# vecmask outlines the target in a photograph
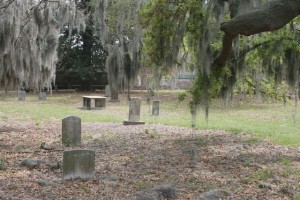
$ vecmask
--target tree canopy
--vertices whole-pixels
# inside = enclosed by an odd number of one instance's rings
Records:
[[[186,0],[176,1],[164,0],[143,1],[105,0],[93,0],[89,1],[77,0],[70,1],[64,0],[49,1],[45,0],[13,0],[0,2],[0,14],[5,17],[0,18],[0,49],[1,53],[0,62],[2,66],[0,73],[1,87],[6,89],[16,87],[32,87],[37,88],[49,86],[55,76],[55,64],[57,60],[57,49],[60,30],[67,25],[70,32],[75,27],[79,30],[84,29],[85,25],[86,14],[94,7],[95,32],[101,39],[103,46],[109,54],[106,64],[112,89],[117,91],[120,80],[127,78],[129,83],[136,74],[142,63],[155,68],[161,72],[175,65],[187,65],[197,72],[197,78],[190,92],[193,97],[191,108],[198,108],[199,104],[203,104],[208,115],[209,99],[218,93],[223,95],[232,89],[242,73],[254,73],[254,68],[249,67],[250,60],[257,65],[264,66],[264,71],[273,71],[274,80],[279,81],[283,73],[291,86],[298,84],[299,68],[297,64],[299,59],[298,24],[297,17],[300,13],[300,0],[294,0]],[[253,84],[250,79],[246,79],[249,83]],[[288,69],[285,72],[278,69]]]
[[[85,22],[86,25],[85,30],[74,30],[70,32],[69,27],[66,25],[61,34],[59,39],[58,54],[57,71],[66,75],[66,76],[71,75],[79,79],[82,85],[82,90],[91,90],[90,86],[92,81],[97,79],[97,72],[101,72],[105,71],[105,64],[107,53],[104,49],[99,36],[97,34],[95,29],[95,25],[93,16],[93,12],[90,12]]]
[[[148,3],[141,12],[145,30],[144,51],[149,62],[161,69],[169,65],[173,65],[177,63],[188,65],[196,70],[197,78],[190,92],[193,98],[191,105],[192,113],[195,113],[199,105],[204,105],[207,117],[210,98],[217,95],[227,96],[227,93],[232,91],[240,76],[255,65],[263,69],[264,73],[276,77],[276,82],[281,81],[280,77],[284,74],[284,79],[288,81],[292,86],[296,86],[298,81],[299,68],[297,64],[299,48],[297,25],[298,20],[294,19],[299,15],[299,1],[292,1],[273,0],[269,1],[257,0],[238,1],[234,0],[222,1],[218,0],[202,1],[187,0],[183,1],[176,1],[156,0]],[[281,28],[290,22],[289,28]],[[252,67],[249,62],[251,58],[256,60],[252,62]],[[278,69],[287,69],[285,71]]]

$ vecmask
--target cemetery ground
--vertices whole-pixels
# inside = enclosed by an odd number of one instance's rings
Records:
[[[203,111],[198,114],[196,130],[189,128],[191,121],[187,101],[178,102],[178,92],[162,91],[156,98],[160,100],[160,115],[156,117],[150,115],[151,111],[146,98],[146,92],[136,91],[131,95],[142,97],[141,120],[145,121],[147,125],[123,126],[123,121],[128,118],[128,102],[125,94],[120,94],[120,102],[107,102],[106,109],[82,110],[82,95],[99,95],[99,93],[68,93],[48,95],[46,102],[39,102],[37,93],[28,95],[23,103],[18,101],[15,93],[0,93],[0,199],[136,199],[139,195],[163,188],[175,188],[176,196],[170,195],[172,199],[218,199],[217,197],[224,199],[300,199],[300,118],[294,115],[293,102],[291,101],[285,106],[280,103],[262,103],[254,99],[234,100],[226,111],[219,100],[213,100],[208,124],[205,121]],[[86,181],[78,180],[63,181],[61,168],[63,151],[69,149],[90,149],[96,152],[95,179]],[[80,117],[82,122],[82,141],[80,147],[64,147],[61,143],[61,119],[71,115]],[[31,167],[20,166],[21,162],[27,159],[39,160],[37,164]],[[44,141],[48,148],[39,148]]]

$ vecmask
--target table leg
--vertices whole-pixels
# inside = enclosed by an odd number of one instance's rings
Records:
[[[100,108],[105,108],[106,106],[106,99],[95,99],[95,107]]]
[[[91,99],[87,98],[83,98],[83,108],[86,109],[90,110],[91,108]]]

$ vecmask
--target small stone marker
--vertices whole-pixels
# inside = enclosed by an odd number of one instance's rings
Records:
[[[134,97],[130,99],[129,110],[129,116],[128,121],[124,121],[123,125],[134,125],[145,124],[145,122],[140,121],[140,113],[141,103],[141,99],[137,97]]]
[[[142,190],[138,195],[136,199],[137,200],[161,200],[162,198],[165,199],[174,199],[176,196],[176,192],[175,185],[160,185],[156,187],[146,190]]]
[[[78,178],[82,179],[87,180],[93,179],[95,176],[95,151],[89,150],[68,150],[63,152],[63,179],[66,180],[74,179]]]
[[[107,97],[111,97],[111,92],[110,85],[106,85],[105,88],[105,96]]]
[[[152,104],[152,115],[154,116],[158,116],[159,114],[159,103],[161,102],[157,101],[153,101]]]
[[[46,92],[40,92],[39,95],[39,100],[42,101],[46,101]]]
[[[22,90],[18,91],[18,101],[25,101],[26,91],[20,91]]]
[[[81,119],[75,116],[71,116],[64,118],[62,121],[62,143],[66,146],[77,146],[81,144]]]

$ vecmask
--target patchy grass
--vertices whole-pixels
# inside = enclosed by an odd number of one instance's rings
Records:
[[[255,137],[251,137],[249,138],[244,139],[240,142],[247,144],[256,144],[260,142],[262,140],[259,138]]]
[[[300,192],[296,192],[294,196],[294,200],[300,200]]]
[[[2,157],[0,157],[0,170],[5,170],[6,168],[5,159]]]
[[[279,144],[290,146],[300,146],[300,135],[298,134],[300,129],[300,117],[296,116],[296,123],[294,123],[293,116],[293,105],[291,101],[285,106],[282,104],[265,104],[253,102],[243,102],[239,101],[229,104],[229,108],[225,110],[222,102],[218,100],[214,100],[211,107],[208,124],[205,120],[203,110],[200,110],[197,119],[197,128],[200,129],[226,130],[235,134],[249,133],[255,136],[264,138]],[[64,117],[72,115],[80,117],[83,122],[110,122],[121,123],[128,118],[128,102],[125,94],[120,96],[120,102],[114,103],[108,101],[106,110],[82,110],[82,95],[103,95],[103,93],[70,93],[47,95],[47,101],[43,102],[38,101],[38,94],[27,94],[25,102],[18,102],[15,93],[2,93],[0,95],[0,118],[4,120],[29,121],[36,121],[36,126],[40,128],[40,123],[46,121],[61,121]],[[181,102],[178,101],[178,97],[182,91],[160,91],[158,95],[152,99],[160,99],[160,116],[151,116],[151,108],[146,99],[146,91],[134,91],[133,96],[138,96],[142,98],[141,120],[145,121],[148,124],[163,124],[175,126],[187,127],[191,127],[191,117],[188,105],[188,100]],[[256,142],[256,138],[248,142]],[[300,110],[298,106],[298,114]]]
[[[261,169],[257,171],[255,177],[256,178],[261,181],[265,181],[273,177],[274,172],[270,169]]]
[[[286,166],[290,166],[292,162],[293,161],[289,158],[284,156],[280,156],[279,158],[279,162],[280,162]]]
[[[160,93],[156,98],[160,100],[160,116],[156,117],[150,116],[151,110],[146,101],[145,92],[136,92],[131,96],[138,96],[142,98],[141,120],[145,121],[147,125],[135,126],[123,126],[122,121],[128,117],[128,103],[125,95],[120,95],[120,102],[114,103],[108,101],[106,110],[82,110],[82,95],[101,95],[101,93],[78,93],[56,94],[47,97],[47,101],[39,103],[37,94],[28,94],[25,102],[18,102],[15,93],[4,94],[0,92],[0,169],[6,169],[0,171],[0,194],[3,199],[58,199],[126,199],[136,199],[136,195],[142,190],[148,189],[163,184],[176,184],[176,200],[201,199],[204,192],[218,190],[223,194],[222,199],[298,199],[300,188],[299,148],[280,146],[264,140],[266,138],[277,143],[300,147],[299,124],[299,117],[294,125],[292,118],[292,105],[269,104],[245,103],[238,102],[230,104],[230,109],[226,110],[222,107],[222,103],[216,100],[212,102],[209,123],[205,122],[202,110],[197,118],[197,129],[186,128],[191,125],[191,118],[186,101],[179,104],[176,91]],[[62,181],[62,169],[49,169],[46,164],[53,164],[57,162],[62,163],[62,150],[73,148],[61,146],[61,119],[70,115],[74,115],[80,117],[82,121],[82,144],[79,148],[90,149],[96,151],[95,168],[95,179],[88,181]],[[32,169],[20,167],[20,162],[27,158],[46,160],[45,164]],[[44,142],[55,149],[49,151],[40,149],[40,142]],[[38,183],[39,179],[48,180],[53,184],[45,187]],[[231,131],[234,135],[221,130]]]

